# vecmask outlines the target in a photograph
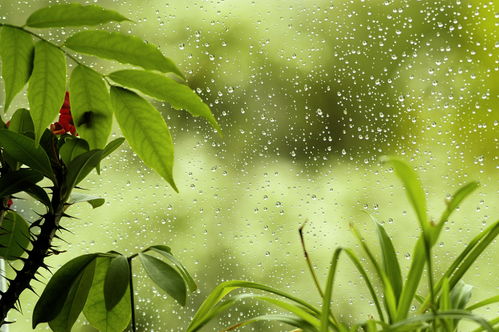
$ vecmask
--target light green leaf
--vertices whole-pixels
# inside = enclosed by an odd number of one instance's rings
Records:
[[[100,197],[89,195],[78,193],[72,193],[67,203],[70,204],[74,204],[78,203],[85,202],[89,203],[92,207],[92,208],[96,208],[101,206],[105,203],[105,199]]]
[[[28,98],[30,106],[30,110],[35,127],[35,142],[37,146],[43,132],[56,117],[64,101],[66,81],[66,63],[64,53],[54,46],[44,41],[38,41],[35,46],[34,67],[29,83],[28,90]]]
[[[186,285],[181,275],[172,267],[160,260],[147,254],[139,253],[140,260],[146,272],[152,281],[176,300],[180,305],[184,306],[186,302],[186,296],[187,294]]]
[[[164,56],[156,46],[147,43],[141,39],[135,36],[127,35],[116,32],[100,31],[93,30],[91,31],[84,31],[76,33],[66,40],[65,46],[77,52],[94,55],[103,58],[115,60],[122,63],[126,63],[136,65],[146,69],[157,70],[165,73],[172,72],[183,78],[182,74],[172,61]]]
[[[28,33],[17,28],[2,26],[0,36],[0,54],[2,61],[2,74],[5,84],[5,101],[4,112],[7,111],[13,98],[19,93],[29,79],[33,66],[33,60],[34,48],[31,35]]]
[[[8,129],[17,133],[23,134],[24,133],[30,132],[34,133],[34,126],[33,121],[31,118],[30,112],[27,109],[21,108],[16,110],[11,119],[10,124]]]
[[[130,302],[130,292],[128,288],[125,294],[117,305],[113,309],[109,311],[106,309],[104,293],[104,285],[107,272],[110,264],[111,258],[107,257],[101,257],[96,259],[96,266],[93,283],[88,296],[83,312],[89,323],[101,332],[123,332],[129,324],[131,319]]]
[[[105,9],[99,6],[93,5],[84,5],[73,3],[75,4],[59,4],[39,9],[30,15],[26,23],[27,26],[38,28],[73,26],[85,26],[96,25],[113,21],[117,21],[118,22],[128,20],[128,19],[117,12]]]
[[[108,311],[113,309],[120,301],[129,287],[130,270],[129,263],[127,257],[122,255],[118,255],[111,260],[106,276],[104,284],[104,293],[106,308]]]
[[[399,265],[394,247],[391,240],[386,231],[382,225],[376,222],[379,241],[383,258],[383,264],[386,275],[392,287],[397,302],[402,291],[403,284],[401,271]]]
[[[84,270],[80,273],[73,283],[63,307],[55,319],[49,322],[50,328],[55,332],[71,332],[72,327],[76,321],[84,307],[93,279],[96,264],[94,259],[92,262],[88,264]]]
[[[210,109],[194,91],[184,84],[181,84],[170,78],[154,72],[139,70],[121,70],[110,74],[109,77],[115,82],[130,88],[139,90],[144,93],[157,99],[167,102],[174,108],[178,110],[184,109],[194,116],[201,116],[208,120],[211,125],[221,134],[221,129]]]
[[[79,64],[72,72],[70,82],[70,89],[71,111],[78,134],[83,138],[89,142],[90,149],[100,149],[104,148],[111,131],[112,121],[112,108],[110,102],[108,90],[100,74],[89,68]]]
[[[77,138],[78,137],[68,136],[65,140],[64,144],[59,148],[59,153],[65,165],[69,165],[71,161],[80,155],[84,153],[89,151],[89,145],[85,140]]]
[[[165,121],[159,112],[147,101],[133,92],[125,89],[113,86],[111,89],[111,98],[115,113],[116,118],[121,128],[124,135],[132,148],[144,162],[148,166],[153,169],[167,181],[168,181],[175,191],[178,191],[173,179],[173,166],[174,156],[172,139]]]
[[[49,159],[44,149],[41,146],[35,147],[34,140],[28,137],[9,130],[0,130],[0,146],[4,149],[7,154],[16,160],[40,172],[47,177],[54,180],[55,179]]]
[[[29,225],[19,214],[13,211],[7,211],[4,217],[0,231],[0,257],[9,260],[14,260],[22,256],[29,243]]]
[[[97,256],[97,254],[86,254],[73,259],[61,267],[52,277],[46,286],[43,292],[35,306],[33,313],[32,325],[34,329],[39,323],[51,321],[56,318],[61,311],[68,296],[72,284],[80,274]]]

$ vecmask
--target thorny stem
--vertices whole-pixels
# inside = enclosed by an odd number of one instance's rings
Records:
[[[134,256],[132,257],[128,257],[129,273],[130,296],[131,316],[131,327],[133,332],[136,332],[136,322],[135,313],[134,292],[133,285],[132,264],[132,260]]]

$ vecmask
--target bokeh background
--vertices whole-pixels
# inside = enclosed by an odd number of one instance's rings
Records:
[[[192,295],[183,309],[148,282],[140,265],[134,266],[137,283],[137,314],[140,331],[183,331],[206,294],[223,280],[240,279],[263,282],[319,303],[304,261],[298,234],[299,225],[308,220],[305,232],[308,249],[321,280],[325,279],[332,250],[339,245],[357,247],[347,225],[353,221],[372,245],[377,246],[373,226],[364,212],[370,213],[386,225],[406,272],[418,230],[416,219],[394,174],[378,160],[383,155],[396,155],[412,163],[419,172],[427,194],[430,216],[436,220],[445,206],[444,199],[469,180],[480,180],[481,186],[451,218],[436,249],[436,270],[442,271],[475,234],[498,218],[498,94],[497,9],[493,1],[312,0],[302,1],[234,0],[204,1],[160,0],[112,1],[90,1],[127,15],[134,23],[110,24],[103,28],[136,34],[160,47],[186,74],[189,83],[210,106],[224,130],[224,137],[217,136],[206,123],[155,101],[170,126],[175,142],[175,177],[181,193],[176,194],[160,177],[148,170],[126,145],[104,163],[101,176],[93,175],[82,186],[107,199],[104,206],[95,210],[85,205],[70,208],[76,218],[63,223],[71,232],[65,233],[61,248],[68,251],[49,260],[54,269],[78,254],[115,249],[128,254],[153,244],[168,244],[192,273],[201,290]],[[333,307],[344,321],[359,322],[375,311],[360,276],[345,260],[341,265]],[[464,277],[474,288],[473,301],[498,293],[499,280],[496,241]],[[20,1],[0,0],[0,21],[21,25],[35,9],[62,1]],[[274,311],[257,303],[246,303],[207,327],[206,331],[221,329],[257,313]],[[31,331],[30,319],[36,296],[27,292],[21,297],[22,313],[12,313],[10,331]],[[105,74],[120,68],[118,64],[85,57],[84,61]],[[41,35],[60,43],[74,30],[38,30]],[[287,331],[287,326],[259,324],[244,329],[258,331]],[[29,216],[33,207],[28,201],[18,201],[15,208]],[[499,306],[489,306],[480,312],[487,317],[497,317]],[[17,97],[13,108],[27,106],[26,91]],[[94,331],[82,318],[73,331]],[[112,136],[120,136],[119,128],[115,128]]]

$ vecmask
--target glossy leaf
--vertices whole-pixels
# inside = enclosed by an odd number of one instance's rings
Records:
[[[186,302],[186,285],[181,275],[172,267],[160,260],[152,256],[143,253],[139,253],[140,260],[147,274],[156,285],[157,285],[175,299],[180,305],[184,306]]]
[[[74,26],[87,26],[96,25],[113,21],[117,21],[118,22],[128,20],[128,19],[117,12],[105,9],[99,6],[93,5],[84,5],[73,3],[75,4],[60,4],[54,5],[40,9],[31,14],[27,20],[26,25],[31,27],[40,28]]]
[[[101,206],[105,203],[105,199],[100,197],[89,195],[78,193],[72,193],[68,201],[68,204],[74,204],[78,203],[85,202],[89,203],[92,207],[92,208],[96,208]]]
[[[112,108],[110,103],[109,92],[100,74],[89,68],[79,64],[72,72],[70,82],[70,91],[71,111],[78,134],[87,141],[91,149],[100,149],[104,148],[111,131],[112,121]]]
[[[43,179],[43,175],[37,171],[30,169],[18,169],[20,170],[10,172],[3,174],[0,178],[0,197],[4,197],[23,191],[28,187],[35,184]]]
[[[0,146],[4,149],[7,154],[16,160],[38,171],[50,179],[54,179],[54,175],[52,169],[49,159],[44,149],[39,146],[35,147],[34,140],[28,137],[9,130],[0,130]]]
[[[93,150],[88,152],[87,152],[80,155],[70,162],[68,166],[68,172],[66,178],[66,183],[67,189],[72,189],[80,182],[97,166],[101,159],[102,154],[102,150]]]
[[[66,89],[66,63],[64,53],[54,46],[44,41],[38,41],[35,46],[34,67],[29,83],[28,90],[28,97],[31,115],[35,126],[35,142],[38,143],[43,132],[56,117],[63,103]]]
[[[112,310],[108,311],[106,307],[104,295],[104,285],[107,272],[110,264],[111,258],[109,257],[101,257],[96,259],[96,266],[94,278],[83,312],[89,323],[101,332],[123,332],[129,324],[131,319],[130,302],[130,294],[129,287],[119,302]]]
[[[37,200],[46,206],[49,207],[51,204],[50,198],[44,189],[36,185],[34,185],[25,189],[24,191]]]
[[[22,134],[27,132],[34,133],[34,125],[29,110],[21,108],[14,113],[10,121],[9,130]]]
[[[52,277],[45,288],[34,308],[32,323],[34,329],[39,323],[51,321],[56,318],[63,308],[65,302],[68,297],[69,292],[73,283],[80,274],[97,256],[97,254],[87,254],[74,258],[60,268]]]
[[[96,264],[94,258],[77,277],[71,286],[71,288],[64,304],[63,308],[54,320],[49,321],[50,328],[55,332],[71,332],[72,327],[78,318],[85,305],[93,279]]]
[[[221,134],[221,129],[210,109],[194,91],[184,84],[181,84],[170,78],[160,74],[148,71],[138,70],[121,70],[110,74],[109,77],[114,81],[129,88],[136,89],[159,100],[167,102],[174,108],[178,110],[185,110],[194,116],[201,116],[208,120],[211,125]]]
[[[78,156],[89,151],[89,145],[85,140],[74,137],[66,137],[64,144],[60,147],[59,152],[61,158],[66,165],[69,165],[71,161],[75,159]]]
[[[34,48],[32,38],[30,34],[20,29],[7,26],[2,26],[0,36],[0,54],[2,61],[2,74],[4,81],[5,92],[4,111],[7,111],[13,99],[22,89],[28,80],[31,74],[33,66],[33,60]]]
[[[0,229],[0,257],[9,260],[15,260],[22,256],[29,243],[29,225],[23,217],[14,211],[7,211],[2,222],[2,225]]]
[[[124,135],[132,148],[144,162],[148,166],[157,172],[167,181],[168,181],[175,191],[178,191],[174,182],[172,173],[173,169],[174,154],[173,149],[173,142],[166,123],[160,113],[147,101],[132,91],[117,87],[111,87],[111,96],[116,118],[121,128]]]
[[[129,287],[129,280],[130,276],[129,263],[126,256],[119,255],[113,258],[112,258],[107,272],[104,284],[104,293],[106,308],[108,311],[113,309],[117,305],[124,295],[126,291]]]
[[[135,36],[127,35],[118,32],[114,32],[91,30],[93,31],[85,31],[77,32],[66,40],[65,46],[75,51],[93,55],[103,58],[115,60],[122,63],[126,63],[136,65],[145,69],[156,70],[166,73],[171,71],[181,77],[184,77],[172,61],[164,56],[156,46],[150,44]]]

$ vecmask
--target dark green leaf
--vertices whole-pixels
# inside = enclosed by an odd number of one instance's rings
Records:
[[[63,52],[54,46],[44,41],[38,41],[35,46],[34,67],[29,83],[28,90],[28,97],[32,118],[35,125],[35,142],[38,143],[43,132],[56,117],[64,101],[66,81],[66,60]]]
[[[115,112],[115,115],[124,135],[132,148],[144,162],[148,166],[153,169],[167,181],[168,181],[175,191],[178,191],[174,182],[172,173],[174,157],[173,150],[173,142],[166,123],[160,113],[147,101],[133,92],[119,87],[111,87],[111,98]]]
[[[187,270],[180,261],[179,261],[172,255],[171,250],[168,246],[160,245],[156,245],[148,248],[147,250],[152,250],[162,255],[172,264],[177,268],[180,273],[187,284],[191,293],[197,289],[197,285]]]
[[[39,172],[34,170],[28,169],[18,169],[20,170],[10,172],[3,174],[0,178],[0,197],[4,197],[23,191],[27,188],[35,184],[43,179],[43,175]]]
[[[104,293],[106,308],[109,311],[113,309],[120,301],[129,287],[129,280],[130,276],[129,263],[126,256],[119,255],[113,258],[110,263],[106,276],[104,286]]]
[[[181,275],[173,268],[162,261],[150,255],[139,253],[140,260],[147,274],[155,284],[165,291],[177,301],[180,305],[184,306],[186,302],[186,296],[187,294],[186,285]]]
[[[23,190],[27,193],[32,197],[39,201],[46,206],[49,207],[51,204],[50,198],[44,189],[36,185],[33,185]]]
[[[144,93],[157,99],[167,102],[174,108],[179,110],[184,109],[194,116],[201,116],[208,120],[211,125],[221,134],[221,129],[210,109],[194,91],[187,86],[179,83],[172,79],[154,72],[139,70],[121,70],[110,74],[109,77],[116,82],[127,87],[139,90]]]
[[[72,160],[68,166],[68,172],[66,178],[66,183],[67,189],[72,189],[88,175],[98,164],[101,159],[102,154],[102,150],[93,150],[82,154],[78,156],[73,160]]]
[[[105,199],[100,197],[89,195],[78,193],[72,193],[68,201],[68,204],[74,204],[82,202],[86,202],[90,204],[93,208],[96,208],[101,206],[105,203]]]
[[[4,217],[0,231],[0,257],[9,260],[14,260],[22,256],[29,243],[29,235],[28,223],[20,215],[13,211],[7,211]]]
[[[172,72],[183,78],[183,76],[172,61],[164,56],[156,46],[149,44],[137,37],[116,32],[100,31],[84,31],[76,33],[65,41],[65,46],[75,51],[93,55],[103,58],[110,59],[125,63],[136,65],[146,69],[157,70],[163,72]]]
[[[106,308],[104,294],[104,285],[107,272],[110,264],[111,258],[107,257],[97,258],[97,263],[93,283],[88,296],[87,301],[83,310],[85,316],[90,324],[101,332],[122,332],[126,329],[130,322],[131,317],[130,304],[130,292],[128,288],[125,294],[117,305],[109,312]]]
[[[80,274],[76,278],[72,285],[63,307],[55,319],[49,321],[50,328],[55,332],[71,332],[72,327],[83,309],[92,284],[96,263],[93,259]]]
[[[27,109],[21,108],[14,113],[10,121],[9,130],[22,134],[27,132],[34,133],[34,126],[33,121],[31,118],[30,112]]]
[[[39,323],[51,321],[56,318],[61,311],[68,296],[71,286],[78,276],[98,255],[96,254],[86,254],[73,259],[61,267],[52,277],[45,288],[34,308],[32,323],[34,329]]]
[[[118,148],[125,140],[123,137],[121,137],[114,140],[107,144],[102,153],[101,157],[101,161],[104,159]],[[100,174],[100,161],[96,168],[98,174]]]
[[[59,153],[64,163],[67,165],[78,156],[89,151],[89,145],[85,140],[74,137],[66,137],[64,144],[59,148]]]
[[[33,56],[34,48],[31,35],[21,29],[5,26],[1,27],[0,42],[0,53],[2,61],[2,75],[4,80],[5,92],[5,102],[4,111],[7,111],[12,100],[21,90],[29,79],[33,66]]]
[[[96,25],[113,21],[124,21],[129,19],[114,11],[108,10],[96,5],[84,5],[73,3],[75,4],[60,4],[54,5],[40,9],[31,14],[27,20],[26,25],[31,27],[40,28],[74,26]]]
[[[7,154],[16,160],[40,172],[47,177],[51,179],[55,179],[49,159],[44,149],[39,146],[35,147],[34,140],[28,137],[9,130],[0,130],[0,146],[4,149]]]
[[[88,142],[91,149],[100,149],[104,148],[111,131],[112,121],[112,108],[110,103],[109,92],[100,74],[89,68],[79,64],[72,72],[70,82],[70,90],[71,110],[74,122],[76,126],[78,134]]]

